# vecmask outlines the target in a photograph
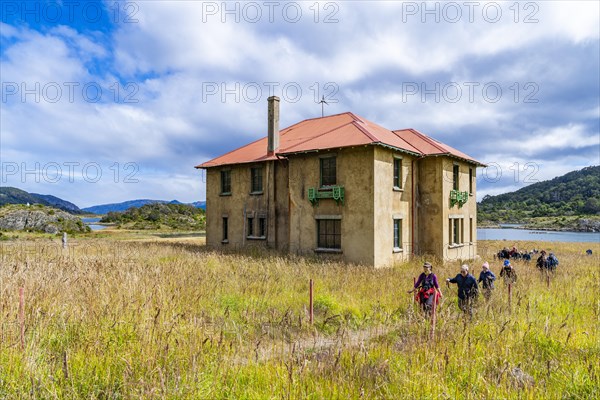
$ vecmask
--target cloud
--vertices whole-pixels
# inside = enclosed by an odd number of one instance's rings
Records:
[[[481,180],[480,193],[491,193],[520,187],[527,183],[506,181],[514,164],[536,163],[539,167],[535,176],[544,177],[598,163],[598,158],[599,16],[598,2],[480,2],[469,19],[467,6],[458,2],[462,16],[456,22],[446,2],[290,2],[301,7],[301,18],[293,23],[294,5],[279,4],[273,11],[257,2],[262,17],[255,21],[251,3],[139,1],[130,22],[111,20],[104,26],[77,21],[71,23],[30,25],[17,23],[0,25],[3,94],[0,123],[2,162],[26,163],[25,168],[77,162],[80,168],[94,162],[102,168],[103,178],[96,183],[87,182],[80,170],[74,182],[52,182],[14,174],[5,183],[33,191],[62,195],[79,205],[153,197],[191,201],[204,199],[204,184],[193,166],[266,135],[266,99],[271,93],[282,97],[281,127],[321,115],[320,98],[325,95],[330,104],[324,108],[327,114],[351,111],[393,130],[411,126],[486,162],[498,162],[505,174],[496,182]],[[120,178],[132,171],[123,169],[128,162],[137,166],[138,185],[110,179],[118,169]],[[490,18],[497,4],[502,10],[497,22]],[[503,92],[496,101],[490,97],[497,86]],[[106,2],[106,13],[115,12],[115,4]],[[56,85],[63,91],[58,101],[54,101]]]

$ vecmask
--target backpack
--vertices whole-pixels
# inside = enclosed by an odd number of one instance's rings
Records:
[[[554,255],[550,255],[547,260],[548,266],[552,268],[557,267],[559,263],[558,259]]]
[[[434,287],[433,283],[433,279],[431,274],[430,274],[423,280],[421,284],[421,288],[426,291]]]

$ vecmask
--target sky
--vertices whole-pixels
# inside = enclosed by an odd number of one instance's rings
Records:
[[[55,195],[83,207],[143,198],[191,202],[205,199],[205,173],[194,166],[266,135],[267,99],[272,94],[281,98],[281,128],[321,115],[320,99],[326,98],[325,115],[350,111],[392,130],[413,128],[456,148],[488,165],[477,170],[478,197],[508,192],[600,162],[600,1],[421,2],[379,1],[163,1],[3,0],[0,4],[0,142],[1,186],[13,186],[30,192]]]

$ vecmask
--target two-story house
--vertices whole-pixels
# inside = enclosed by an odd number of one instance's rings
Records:
[[[467,155],[412,129],[391,131],[350,112],[303,121],[279,131],[279,99],[274,96],[268,99],[268,133],[266,137],[196,166],[206,170],[206,243],[213,248],[239,248],[251,245],[259,245],[299,254],[325,254],[351,262],[379,266],[406,260],[413,254],[430,254],[445,259],[472,259],[476,254],[476,168],[484,165]]]

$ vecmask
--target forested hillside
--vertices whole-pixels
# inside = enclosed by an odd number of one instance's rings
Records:
[[[478,205],[478,220],[483,223],[488,222],[526,222],[529,218],[544,217],[585,216],[592,216],[600,214],[600,166],[591,166],[578,171],[574,171],[550,180],[533,184],[514,192],[493,196],[485,196]]]
[[[20,189],[12,187],[0,187],[0,206],[8,204],[39,204],[56,208],[75,214],[79,214],[82,212],[75,204],[51,195],[44,195],[33,193],[29,193]]]
[[[113,223],[122,228],[139,229],[158,229],[165,228],[183,230],[205,230],[205,210],[186,204],[170,204],[156,203],[145,205],[138,208],[133,207],[123,212],[110,212],[99,222],[106,223]]]

